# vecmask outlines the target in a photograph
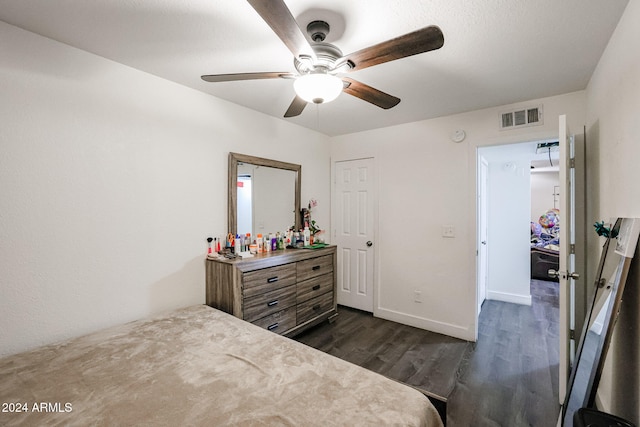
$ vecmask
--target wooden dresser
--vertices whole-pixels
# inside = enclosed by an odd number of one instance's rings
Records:
[[[336,246],[328,246],[321,249],[290,249],[255,255],[251,258],[230,260],[224,259],[206,259],[206,304],[229,313],[264,328],[286,336],[292,336],[327,319],[331,320],[337,315],[336,304]]]

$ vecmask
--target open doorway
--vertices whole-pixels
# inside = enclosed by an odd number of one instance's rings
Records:
[[[558,209],[555,205],[559,186],[558,179],[558,152],[553,140],[544,140],[478,148],[478,302],[480,306],[485,299],[495,300],[531,306],[531,292],[530,285],[532,276],[531,261],[532,229],[549,210]],[[559,224],[557,220],[547,231],[557,234]]]
[[[527,143],[493,147],[484,147],[478,150],[478,162],[482,156],[489,162],[489,175],[486,193],[478,197],[487,197],[488,237],[487,242],[488,274],[486,295],[479,295],[479,299],[485,297],[500,303],[507,302],[531,305],[531,265],[525,261],[530,247],[531,227],[531,200],[523,197],[531,183],[531,165],[532,155],[523,150]],[[576,283],[584,269],[584,244],[586,232],[584,213],[584,169],[585,147],[583,135],[569,135],[566,124],[566,116],[560,116],[559,121],[559,213],[559,269],[553,272],[559,283],[552,289],[559,290],[558,307],[552,315],[559,317],[559,324],[547,329],[548,334],[559,337],[559,346],[551,356],[558,356],[559,378],[555,383],[558,387],[558,398],[563,402],[572,356],[573,331],[581,329],[584,318],[584,304],[588,279],[583,277],[580,282]],[[558,221],[556,212],[543,220]],[[536,141],[535,146],[553,143],[555,141]],[[523,236],[522,229],[526,227],[527,233]],[[529,339],[526,335],[520,339]],[[545,150],[548,157],[550,150]]]
[[[555,141],[533,141],[478,149],[478,246],[477,272],[480,280],[481,271],[486,270],[484,286],[478,279],[478,301],[486,299],[482,311],[478,310],[478,346],[489,345],[496,350],[495,363],[501,365],[513,377],[537,377],[535,384],[527,393],[550,397],[552,402],[559,402],[559,370],[560,290],[558,284],[545,277],[541,280],[532,279],[532,225],[540,223],[540,216],[544,217],[548,226],[551,219],[545,215],[547,211],[556,209],[554,202],[559,186],[555,176],[559,176],[559,153],[555,151],[538,152],[538,144],[548,144]],[[552,228],[555,235],[562,223],[555,221]]]

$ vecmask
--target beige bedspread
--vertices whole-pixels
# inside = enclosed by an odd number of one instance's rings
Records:
[[[178,310],[165,315],[120,326],[58,344],[42,347],[32,351],[0,359],[0,425],[56,425],[221,426],[225,425],[344,426],[374,425],[421,426],[442,426],[441,421],[431,403],[418,391],[294,341],[259,328],[215,309],[202,305]]]

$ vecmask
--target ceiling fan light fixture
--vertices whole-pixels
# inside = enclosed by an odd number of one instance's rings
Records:
[[[341,79],[331,74],[319,73],[307,74],[297,78],[294,83],[294,90],[298,96],[308,102],[317,104],[330,102],[337,98],[343,89],[343,83]]]

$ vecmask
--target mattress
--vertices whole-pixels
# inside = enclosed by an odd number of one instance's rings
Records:
[[[88,425],[189,426],[262,425],[274,426],[351,425],[443,426],[439,416],[427,398],[416,390],[372,372],[256,326],[205,305],[179,309],[164,315],[130,323],[57,344],[0,359],[0,425]]]

